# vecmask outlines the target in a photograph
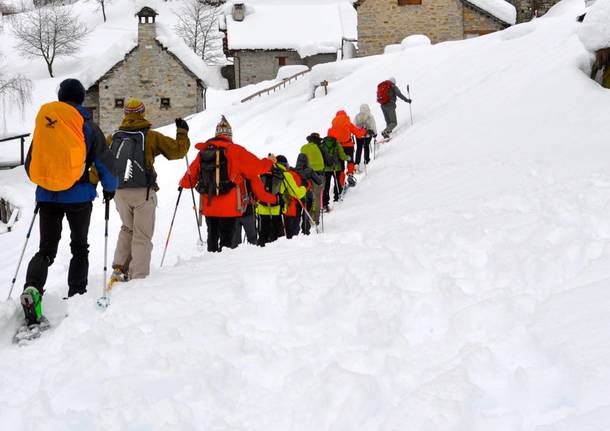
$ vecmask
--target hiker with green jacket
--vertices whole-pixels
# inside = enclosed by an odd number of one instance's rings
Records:
[[[323,177],[325,176],[325,170],[324,159],[320,147],[322,140],[319,134],[315,132],[306,137],[308,143],[302,146],[300,152],[307,156],[308,166],[317,174]],[[315,223],[319,223],[322,204],[322,197],[324,189],[324,183],[318,185],[318,184],[312,181],[312,191],[313,199],[311,211],[311,215]]]
[[[277,163],[272,169],[271,173],[262,175],[261,178],[265,186],[266,191],[278,195],[280,204],[272,205],[261,202],[257,205],[256,212],[260,219],[259,228],[259,246],[264,247],[266,243],[272,242],[285,233],[284,223],[282,217],[283,214],[290,204],[290,197],[301,200],[305,195],[307,190],[306,187],[298,185],[293,175],[288,169],[288,162],[285,156],[279,154],[276,159]]]
[[[119,172],[119,185],[115,197],[115,203],[122,222],[113,260],[113,270],[112,278],[116,281],[124,281],[128,279],[144,278],[149,275],[157,200],[156,193],[158,189],[154,167],[154,160],[159,154],[170,160],[177,160],[185,157],[190,146],[188,135],[189,125],[181,118],[176,119],[176,138],[174,139],[152,130],[152,124],[144,118],[145,107],[142,101],[132,98],[125,104],[124,117],[118,131],[106,139],[112,150],[120,142],[115,142],[122,136],[130,136],[139,139],[143,136],[143,156],[146,181],[146,186],[134,186],[127,183],[136,170],[133,166],[124,173]],[[121,187],[121,179],[125,179],[125,185]]]
[[[330,136],[326,136],[321,142],[320,147],[324,160],[325,183],[323,197],[323,203],[324,211],[329,211],[330,189],[331,179],[334,179],[334,196],[333,201],[337,202],[341,194],[342,190],[339,180],[340,175],[342,171],[342,161],[349,161],[350,157],[345,152],[343,148],[336,139]]]

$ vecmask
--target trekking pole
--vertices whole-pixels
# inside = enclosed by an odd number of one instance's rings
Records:
[[[192,198],[193,204],[193,208],[195,216],[196,224],[198,232],[199,240],[199,245],[203,247],[203,243],[202,236],[200,227],[199,218],[197,212],[197,206],[194,194],[192,179],[190,172],[190,164],[188,159],[188,155],[185,155],[185,160],[187,167],[187,174],[189,178],[190,187]]]
[[[39,206],[37,202],[34,210],[34,214],[31,221],[28,231],[26,235],[26,239],[22,249],[16,270],[14,276],[12,280],[10,289],[9,293],[7,297],[7,301],[10,300],[12,293],[16,280],[24,255],[33,227],[36,218],[39,211]]]
[[[373,159],[376,160],[376,156],[377,140],[375,135],[373,143]]]
[[[108,233],[109,223],[110,201],[105,199],[105,222],[104,245],[104,256],[103,279],[103,285],[102,296],[105,297],[107,296],[107,266],[108,244]]]
[[[409,103],[410,113],[411,122],[411,126],[413,126],[413,121],[412,104],[412,100],[410,92],[410,87],[411,86],[407,85],[407,91],[409,99],[410,101],[411,99],[411,103]]]
[[[294,197],[300,205],[302,209],[307,216],[311,224],[315,227],[316,231],[316,233],[320,233],[318,227],[300,199],[296,197],[296,193],[288,182],[284,180],[284,185],[288,187],[292,193],[293,193]]]
[[[320,199],[318,203],[318,208],[322,232],[324,233],[324,211],[322,210],[323,198],[324,189],[322,188],[320,188]]]
[[[179,187],[179,192],[175,208],[168,233],[161,262],[160,267],[163,267],[164,259],[165,261],[166,254],[172,231],[176,215],[179,203],[183,189],[182,187]]]

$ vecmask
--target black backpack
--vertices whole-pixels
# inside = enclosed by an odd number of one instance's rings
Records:
[[[110,149],[114,156],[115,172],[118,178],[118,189],[133,188],[150,187],[155,180],[154,176],[147,168],[145,164],[144,152],[145,138],[145,131],[128,131],[118,130],[112,136],[112,141]]]
[[[225,195],[236,186],[229,178],[228,174],[227,161],[224,148],[210,145],[205,149],[200,151],[199,155],[200,159],[200,168],[198,181],[195,189],[201,194],[206,194],[208,197],[208,204],[209,206],[214,196]]]
[[[284,171],[280,168],[276,166],[273,166],[270,172],[262,175],[260,177],[264,185],[266,191],[271,194],[276,195],[280,194],[280,187],[284,179]]]
[[[330,137],[326,137],[320,142],[319,147],[323,157],[324,163],[326,168],[333,168],[337,166],[339,162],[338,157],[338,152],[336,147],[338,144],[335,138]]]

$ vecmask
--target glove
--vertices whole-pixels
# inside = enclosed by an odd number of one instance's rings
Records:
[[[103,201],[105,202],[109,202],[114,198],[115,194],[115,192],[114,191],[110,192],[103,190]]]
[[[181,128],[186,130],[187,132],[189,131],[189,127],[187,122],[181,118],[176,118],[175,120],[176,126],[177,128]]]
[[[177,192],[181,192],[183,189],[182,185],[181,187],[180,185],[177,190],[179,191]]]

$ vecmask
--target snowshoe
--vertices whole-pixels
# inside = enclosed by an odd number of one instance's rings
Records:
[[[29,324],[25,322],[19,327],[13,338],[13,344],[17,344],[22,346],[28,344],[28,342],[36,339],[40,337],[42,333],[49,329],[51,326],[48,320],[42,315],[37,323]]]
[[[347,183],[348,187],[355,187],[356,185],[356,181],[355,177],[351,174],[349,174],[347,178]]]

